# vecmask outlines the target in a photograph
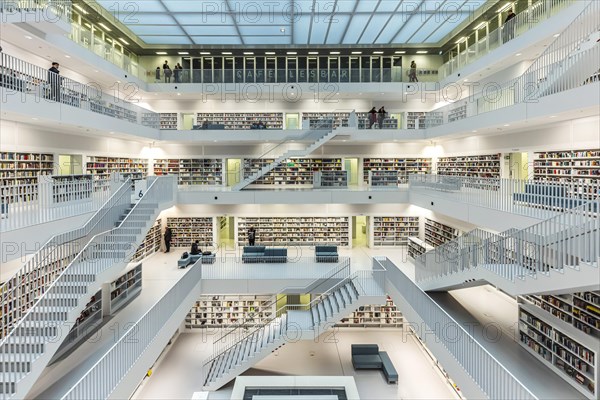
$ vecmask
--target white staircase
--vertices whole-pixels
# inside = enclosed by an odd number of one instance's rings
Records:
[[[298,150],[289,150],[279,156],[272,162],[264,166],[260,169],[249,176],[243,179],[232,187],[232,191],[238,191],[243,189],[270,172],[287,159],[298,157],[305,157],[326,143],[338,134],[332,129],[323,131],[315,131],[310,134],[318,133],[317,134],[318,139],[305,148]]]
[[[204,389],[213,391],[218,389],[266,357],[289,341],[301,339],[311,340],[332,327],[337,322],[362,306],[369,304],[385,304],[386,298],[383,288],[368,274],[373,271],[362,271],[340,281],[325,293],[319,296],[309,304],[303,305],[288,305],[277,311],[278,316],[249,333],[242,331],[233,333],[234,337],[230,338],[232,344],[209,359],[204,365]],[[239,333],[239,337],[234,336]]]
[[[594,290],[600,287],[600,220],[597,214],[600,204],[597,200],[567,211],[555,217],[519,231],[513,229],[497,235],[480,230],[474,230],[423,255],[415,260],[416,281],[423,290],[449,290],[491,283],[511,295],[554,293],[555,294]]]
[[[172,205],[174,181],[172,177],[163,177],[154,180],[142,198],[126,210],[116,228],[95,236],[37,301],[31,309],[0,343],[0,399],[23,399],[42,372],[56,351],[90,298],[104,282],[109,281],[125,267],[138,246],[144,239],[147,232],[152,226],[162,208]]]

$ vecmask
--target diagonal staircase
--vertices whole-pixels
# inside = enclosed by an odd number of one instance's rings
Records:
[[[232,191],[238,191],[243,189],[270,172],[279,166],[283,162],[288,159],[296,157],[304,157],[310,154],[336,136],[337,134],[333,128],[330,128],[325,130],[315,130],[307,135],[307,139],[313,137],[318,137],[315,141],[305,148],[297,150],[289,150],[279,156],[272,162],[264,166],[232,187]],[[267,155],[264,155],[258,158],[265,158]],[[275,147],[279,147],[282,143]]]
[[[475,230],[422,255],[415,260],[416,281],[423,290],[449,290],[490,283],[511,295],[552,293],[557,294],[578,291],[596,290],[600,285],[600,220],[597,212],[600,205],[598,201],[592,201],[566,211],[559,215],[522,230],[513,229],[499,234],[495,234],[480,230]]]
[[[109,281],[125,267],[138,244],[142,242],[161,210],[173,204],[175,181],[172,177],[161,177],[154,179],[141,199],[125,210],[115,228],[97,235],[85,246],[62,273],[36,301],[34,305],[21,320],[0,343],[0,399],[26,398],[28,392],[56,351],[90,298],[104,282]]]
[[[204,390],[216,390],[257,363],[288,342],[294,342],[301,339],[313,340],[319,335],[332,327],[337,322],[362,306],[370,304],[385,304],[386,296],[383,287],[383,276],[376,276],[377,271],[358,271],[358,272],[337,282],[324,293],[320,294],[308,304],[284,306],[275,312],[278,316],[248,333],[243,329],[232,332],[215,341],[215,354],[204,363]],[[223,347],[220,342],[223,338],[227,342]]]

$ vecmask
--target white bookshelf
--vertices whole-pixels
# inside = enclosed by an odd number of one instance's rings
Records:
[[[263,112],[258,113],[197,113],[196,117],[197,125],[202,125],[205,119],[212,125],[223,125],[224,129],[237,130],[241,130],[250,129],[252,125],[261,121],[266,125],[267,129],[283,129],[283,113]]]
[[[109,179],[112,173],[116,172],[121,174],[124,177],[131,177],[132,180],[144,179],[148,174],[148,160],[140,158],[109,157],[101,156],[88,156],[86,159],[86,173],[94,175],[94,179]]]
[[[344,318],[334,326],[339,327],[353,327],[376,328],[399,328],[403,326],[403,317],[401,312],[393,302],[391,298],[387,296],[386,304],[382,305],[370,305],[360,306],[359,309]]]
[[[348,188],[348,176],[347,171],[318,171],[314,173],[314,183],[313,181],[314,188]]]
[[[443,112],[430,111],[432,112],[426,112],[424,122],[425,126],[423,127],[428,128],[438,126],[443,124],[444,122],[443,116]]]
[[[313,185],[314,173],[320,171],[342,171],[342,158],[295,158],[286,160],[267,174],[255,181],[253,184],[258,185]],[[274,159],[244,159],[244,178],[249,177],[266,165],[272,163]]]
[[[160,123],[160,129],[163,130],[177,130],[178,128],[178,114],[176,113],[160,113],[159,119]]]
[[[425,117],[426,113],[424,112],[407,112],[406,115],[406,129],[412,130],[413,129],[424,129],[425,127]]]
[[[598,352],[600,348],[600,343],[597,338],[585,334],[568,323],[554,317],[543,310],[531,304],[521,303],[519,307],[519,341],[522,346],[541,361],[545,365],[589,399],[598,399],[597,385],[598,379]]]
[[[434,249],[434,247],[428,244],[422,240],[417,237],[408,237],[408,256],[414,259],[425,253]]]
[[[178,174],[178,185],[223,185],[223,173],[224,163],[223,159],[155,159],[153,169],[154,175],[160,176],[174,174]]]
[[[185,327],[191,330],[211,328],[226,328],[235,326],[242,324],[247,327],[262,325],[275,317],[276,307],[275,296],[269,295],[206,295],[200,297],[192,307],[185,320]]]
[[[486,155],[463,156],[447,157],[439,157],[437,164],[437,175],[468,177],[473,178],[464,186],[478,189],[499,190],[500,168],[500,154],[488,154]],[[486,178],[486,180],[478,180],[475,178]]]
[[[468,105],[464,104],[453,109],[448,112],[448,123],[464,119],[467,117],[467,106]]]
[[[302,116],[303,121],[308,121],[308,129],[315,129],[326,126],[337,127],[349,127],[349,122],[350,112],[304,112]],[[368,129],[370,125],[369,112],[357,112],[356,114],[358,126],[358,129]],[[384,119],[382,129],[398,129],[398,119],[389,117]],[[373,128],[378,128],[378,122],[374,122]],[[304,127],[306,124],[302,123]]]
[[[378,216],[372,217],[373,221],[373,246],[377,247],[382,246],[399,246],[408,244],[408,236],[419,236],[419,217],[407,216]]]
[[[143,242],[138,248],[130,261],[136,262],[148,257],[156,252],[160,251],[161,246],[162,234],[161,220],[159,218],[148,232]]]
[[[0,152],[0,186],[32,185],[38,183],[38,175],[52,175],[54,172],[54,155],[49,153],[11,152]],[[32,200],[23,193],[18,197],[12,197],[13,200],[28,201]],[[19,193],[11,193],[15,196]]]
[[[432,160],[429,158],[393,158],[382,157],[378,158],[363,158],[363,179],[365,183],[369,183],[369,173],[372,172],[376,174],[373,176],[380,176],[389,179],[390,171],[396,171],[397,175],[397,184],[404,184],[408,183],[408,175],[413,174],[431,174],[432,164]],[[382,172],[379,175],[375,172]]]
[[[248,244],[247,233],[250,226],[254,226],[256,230],[256,245],[281,246],[297,245],[302,246],[311,246],[323,244],[328,244],[342,246],[349,246],[350,242],[349,223],[349,217],[237,217],[237,243],[241,246]]]
[[[572,150],[545,152],[534,152],[534,180],[542,182],[562,183],[567,184],[567,193],[574,197],[589,199],[599,194],[593,192],[594,188],[590,186],[584,193],[574,193],[572,188],[568,187],[569,183],[588,184],[600,184],[600,149],[587,149],[585,150]]]
[[[428,218],[425,218],[425,243],[431,246],[436,247],[441,245],[456,238],[461,234],[460,230],[444,224],[438,222]]]
[[[142,113],[142,125],[150,127],[160,128],[161,124],[161,119],[160,114],[154,113]]]
[[[129,270],[107,285],[107,292],[108,292],[105,310],[105,315],[112,315],[139,295],[142,289],[142,264],[140,263]]]
[[[213,231],[214,219],[213,217],[167,217],[167,226],[172,229],[172,236],[171,247],[179,247],[190,248],[192,244],[197,240],[200,247],[214,246]]]

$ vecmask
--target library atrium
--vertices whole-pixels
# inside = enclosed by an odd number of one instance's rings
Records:
[[[550,399],[600,399],[600,0],[206,0],[4,0],[0,2],[0,246],[0,399]]]

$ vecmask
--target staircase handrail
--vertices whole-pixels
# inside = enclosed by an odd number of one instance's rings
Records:
[[[177,307],[188,295],[201,279],[202,275],[201,257],[177,282],[172,288],[166,293],[135,322],[105,354],[62,396],[60,400],[69,399],[78,400],[84,398],[92,398],[103,399],[108,397],[126,375],[130,368],[139,358],[148,347],[152,345],[154,339],[172,315],[172,309]],[[137,338],[131,343],[132,333]],[[111,375],[113,379],[106,379],[107,374]]]
[[[115,207],[123,207],[131,202],[130,196],[131,190],[131,179],[127,178],[124,182],[88,220],[82,227],[78,228],[52,236],[27,262],[0,286],[0,293],[7,293],[14,290],[20,293],[15,300],[19,303],[23,293],[18,290],[21,285],[29,285],[32,272],[42,268],[51,262],[73,258],[77,255],[77,251],[67,254],[56,254],[63,252],[61,246],[73,242],[83,239],[83,242],[87,242],[91,239],[89,237],[105,230],[106,226],[101,224],[110,211],[115,211]],[[4,320],[0,324],[0,338],[4,337],[4,332],[8,330],[16,321],[11,321],[7,326],[3,326]],[[42,288],[43,292],[53,282],[46,282]],[[4,297],[2,306],[9,301],[9,297]],[[120,209],[115,214],[117,216],[124,210]],[[20,303],[11,307],[21,307]],[[83,245],[83,243],[78,243],[78,245]],[[50,259],[54,257],[57,259]]]
[[[56,289],[58,283],[68,283],[66,276],[75,266],[79,262],[84,263],[88,261],[92,264],[96,264],[99,262],[93,260],[94,246],[101,244],[100,240],[123,229],[123,225],[130,216],[140,209],[140,205],[151,204],[155,204],[155,197],[162,195],[165,199],[162,201],[168,201],[165,197],[174,195],[173,184],[173,176],[162,176],[156,178],[152,181],[143,195],[135,205],[127,216],[118,226],[111,229],[95,235],[60,274],[42,295],[41,295],[18,323],[14,325],[10,332],[0,343],[0,347],[4,346],[9,340],[14,332],[21,327],[25,321],[30,320],[38,327],[49,327],[41,320],[36,320],[33,316],[34,311],[39,307],[44,308],[49,313],[48,309],[53,308],[57,311],[61,311],[61,306],[42,306],[41,302]],[[32,337],[32,341],[36,343],[44,343],[47,337],[52,335],[45,334]],[[31,362],[35,356],[19,352],[19,356],[24,361]],[[80,272],[85,273],[89,271],[84,266]],[[0,372],[0,376],[7,374],[11,375],[11,372]],[[112,262],[104,268],[104,270],[112,265]],[[98,272],[90,270],[89,272],[92,273]],[[172,190],[166,190],[168,186]]]
[[[312,292],[331,279],[335,278],[341,274],[348,276],[350,271],[350,257],[340,257],[340,261],[332,268],[319,277],[314,279],[308,284],[300,286],[287,286],[277,291],[277,293],[284,294],[287,292],[303,290],[308,292]],[[239,322],[227,328],[229,330],[218,338],[214,340],[214,343],[225,340],[225,338],[232,335],[237,331],[246,328],[247,321],[253,320],[255,313],[251,312],[244,315],[242,322]],[[264,309],[274,305],[276,306],[281,297],[276,296],[275,300],[262,307]]]

